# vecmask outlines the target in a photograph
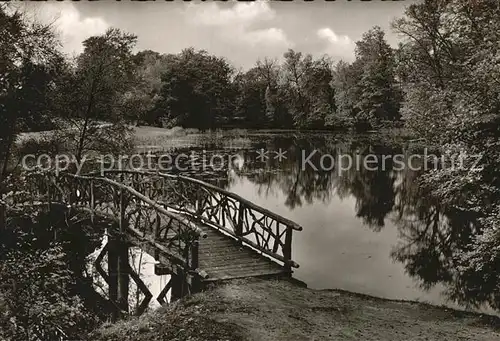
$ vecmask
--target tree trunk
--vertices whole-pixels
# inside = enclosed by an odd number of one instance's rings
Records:
[[[95,79],[94,79],[91,86],[89,98],[85,114],[85,119],[83,129],[80,136],[76,157],[77,162],[80,163],[81,161],[82,156],[83,152],[83,147],[87,132],[90,121],[94,99],[95,83],[96,83]]]

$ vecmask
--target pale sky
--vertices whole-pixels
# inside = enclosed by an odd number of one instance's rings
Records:
[[[413,1],[374,1],[368,2],[354,1],[350,2],[341,0],[334,2],[317,1],[309,2],[271,2],[267,1],[245,2],[168,2],[159,0],[154,2],[105,1],[83,2],[42,2],[31,5],[36,7],[37,16],[43,20],[52,20],[57,19],[55,24],[63,41],[63,50],[71,55],[82,51],[82,41],[92,35],[100,34],[110,27],[116,27],[139,36],[137,50],[149,49],[162,53],[178,53],[183,49],[191,46],[197,49],[204,49],[213,54],[227,58],[234,66],[248,68],[264,57],[279,58],[290,48],[317,56],[327,54],[335,60],[343,59],[349,61],[353,59],[354,42],[360,39],[363,33],[375,25],[381,26],[386,32],[388,41],[395,46],[398,38],[390,29],[390,23],[394,18],[402,15],[405,7]]]

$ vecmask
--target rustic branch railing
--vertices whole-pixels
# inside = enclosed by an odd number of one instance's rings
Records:
[[[122,232],[130,232],[138,239],[151,244],[160,252],[166,255],[174,264],[205,277],[206,275],[199,267],[198,242],[200,237],[205,237],[204,232],[197,226],[200,222],[222,231],[280,263],[289,271],[298,265],[292,259],[292,232],[303,230],[298,224],[255,204],[233,193],[199,180],[178,175],[150,172],[119,170],[109,170],[103,174],[93,173],[83,176],[65,173],[57,175],[51,172],[35,172],[27,174],[14,189],[3,198],[7,206],[45,204],[49,206],[53,203],[63,204],[88,211],[93,219],[96,214],[116,221]]]
[[[303,229],[298,224],[253,203],[236,194],[199,180],[178,175],[151,172],[119,170],[110,170],[99,174],[112,179],[116,179],[159,204],[176,212],[182,213],[192,217],[194,221],[200,221],[217,229],[221,230],[253,248],[267,255],[276,261],[281,262],[288,271],[299,265],[292,260],[292,235],[294,230],[299,231]],[[92,173],[94,177],[98,173]]]
[[[172,263],[190,271],[203,274],[198,267],[198,238],[207,236],[196,225],[184,216],[168,210],[142,193],[127,185],[104,177],[86,176],[80,176],[66,173],[57,175],[52,172],[34,172],[22,177],[14,189],[2,198],[7,207],[31,206],[42,205],[62,204],[89,212],[92,220],[95,215],[103,216],[117,222],[121,233],[130,232],[138,239],[151,244],[160,252],[166,255]]]

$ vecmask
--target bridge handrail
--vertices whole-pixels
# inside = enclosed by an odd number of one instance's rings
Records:
[[[157,211],[176,220],[180,221],[193,230],[196,235],[205,238],[207,234],[197,226],[187,219],[178,214],[167,210],[162,206],[139,192],[133,188],[115,181],[107,178],[90,176],[80,175],[76,175],[69,173],[65,173],[62,175],[72,177],[78,179],[93,181],[103,181],[119,188],[127,191],[134,196],[138,198],[149,205]]]
[[[167,210],[162,206],[136,190],[133,188],[108,178],[92,176],[88,175],[78,175],[70,173],[59,173],[58,177],[59,176],[63,176],[78,179],[90,181],[101,181],[126,191],[138,198],[149,205],[157,211],[165,215],[170,217],[183,223],[188,227],[191,228],[196,235],[205,238],[207,234],[197,226],[187,219],[186,219],[181,215]],[[6,202],[0,197],[0,206],[7,206]],[[41,173],[35,173],[39,175]]]
[[[236,194],[200,180],[180,175],[138,170],[120,170],[116,169],[90,173],[91,175],[108,176],[126,175],[132,177],[126,181],[134,182],[140,180],[134,176],[145,176],[145,182],[140,181],[136,184],[141,188],[143,183],[147,183],[147,177],[168,180],[198,188],[207,193],[209,198],[213,198],[216,202],[211,202],[212,199],[207,200],[204,196],[190,199],[181,194],[179,201],[168,202],[168,190],[172,190],[173,198],[180,193],[165,183],[159,187],[164,189],[160,192],[151,191],[152,198],[159,198],[161,204],[167,207],[192,216],[195,219],[225,232],[258,251],[284,264],[287,270],[291,270],[291,267],[300,267],[297,263],[292,260],[291,248],[293,231],[301,231],[302,227],[296,223],[256,204]],[[213,197],[212,194],[217,194],[219,198]],[[164,202],[161,197],[166,194]],[[218,214],[226,216],[221,218]],[[185,205],[189,202],[193,205]]]
[[[268,216],[288,226],[297,231],[301,231],[304,229],[300,225],[280,215],[254,203],[244,198],[239,195],[203,181],[201,180],[188,177],[181,175],[177,175],[159,172],[136,171],[130,170],[105,170],[104,173],[112,173],[117,174],[121,173],[130,174],[138,174],[154,176],[159,176],[174,179],[179,179],[196,184],[223,194],[243,203],[248,207]],[[101,174],[103,172],[93,172],[88,175]]]
[[[27,188],[17,187],[0,198],[0,202],[5,203],[5,207],[0,206],[0,228],[3,228],[3,208],[15,209],[16,207],[28,205],[29,207],[47,205],[51,207],[62,203],[64,207],[73,207],[98,216],[117,221],[120,231],[129,230],[135,238],[151,244],[174,263],[182,266],[189,271],[199,272],[197,240],[201,238],[206,238],[206,233],[184,215],[170,211],[160,204],[154,201],[131,187],[108,178],[82,175],[77,175],[70,173],[58,173],[47,171],[39,171],[25,174]],[[104,196],[111,188],[115,199],[107,197],[105,201],[98,201],[99,195],[94,195],[95,191],[104,191]],[[145,219],[146,225],[140,224],[138,229],[130,224],[129,219],[141,222]],[[148,221],[147,217],[154,217],[152,222]],[[154,216],[150,215],[149,211],[156,212]],[[170,235],[168,231],[175,231],[174,235]],[[178,251],[177,255],[170,250]],[[112,203],[117,199],[120,203]],[[105,186],[95,186],[100,183]],[[129,206],[132,202],[135,206]],[[126,211],[128,207],[133,209]],[[169,246],[164,245],[166,241]]]

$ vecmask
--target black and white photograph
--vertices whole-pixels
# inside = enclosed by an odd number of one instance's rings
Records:
[[[165,0],[23,1],[0,1],[0,341],[500,341],[500,0],[254,0]]]

